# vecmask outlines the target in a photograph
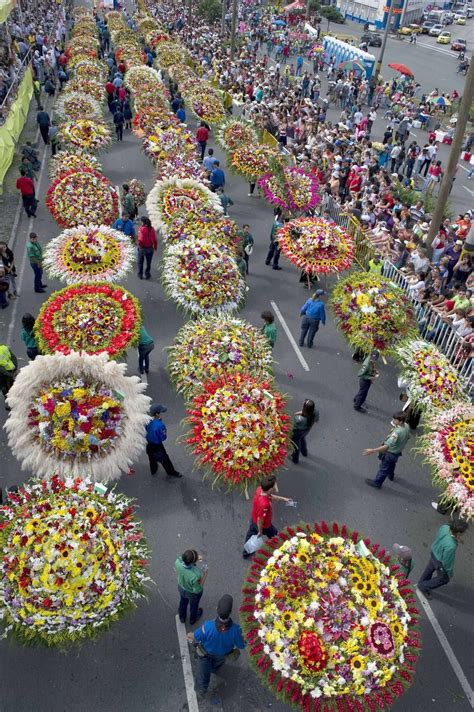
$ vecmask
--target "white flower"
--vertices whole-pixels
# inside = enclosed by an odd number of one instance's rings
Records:
[[[314,698],[318,698],[321,697],[322,693],[321,689],[318,687],[310,691],[310,696]]]

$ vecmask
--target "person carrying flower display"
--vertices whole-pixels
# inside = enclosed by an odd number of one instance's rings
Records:
[[[167,453],[163,443],[167,438],[167,432],[166,427],[161,418],[161,414],[167,411],[166,406],[159,404],[153,404],[149,412],[153,419],[146,425],[146,437],[147,443],[146,450],[149,460],[151,474],[154,475],[158,472],[158,464],[162,465],[168,477],[182,478],[182,474],[175,469]]]
[[[144,261],[146,261],[145,274],[145,279],[150,279],[151,275],[151,266],[153,254],[157,249],[157,242],[155,230],[154,230],[148,217],[144,216],[141,218],[142,224],[138,233],[138,275],[140,279],[143,279],[143,273]]]
[[[379,469],[374,480],[367,478],[364,480],[369,486],[380,489],[387,477],[392,481],[394,480],[395,468],[399,458],[410,437],[409,425],[406,422],[406,417],[405,412],[401,411],[393,414],[391,424],[394,427],[381,446],[374,448],[368,448],[364,450],[364,455],[368,455],[377,454],[380,461]]]
[[[291,499],[274,494],[276,483],[276,476],[270,475],[263,479],[261,484],[257,489],[254,495],[250,522],[248,530],[245,537],[244,545],[252,536],[256,535],[261,538],[264,535],[270,538],[278,534],[278,530],[272,523],[273,500],[290,502]],[[253,555],[244,548],[242,555],[245,560]]]
[[[266,258],[265,263],[268,267],[272,261],[272,266],[274,270],[281,270],[282,268],[278,266],[280,255],[280,251],[278,242],[276,238],[278,230],[283,227],[284,223],[280,217],[276,217],[271,229],[270,236],[270,243],[268,252]],[[285,223],[289,220],[285,219]]]
[[[377,349],[374,349],[370,355],[366,357],[358,373],[359,381],[359,390],[353,400],[355,410],[359,412],[367,412],[363,405],[367,397],[368,393],[373,381],[378,375],[375,364],[379,357],[379,353]]]

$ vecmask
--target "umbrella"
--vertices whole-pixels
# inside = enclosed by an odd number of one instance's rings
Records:
[[[279,19],[271,23],[274,25],[281,26],[285,26],[286,24],[283,20]]]
[[[438,106],[449,106],[451,105],[451,101],[446,97],[442,96],[438,96],[436,97],[432,97],[428,99],[429,102],[434,104]]]
[[[365,66],[362,63],[355,60],[347,60],[338,65],[338,69],[343,69],[344,71],[348,71],[365,72],[366,70]]]
[[[405,75],[413,77],[415,75],[414,74],[406,65],[397,63],[389,63],[388,66],[398,72]]]

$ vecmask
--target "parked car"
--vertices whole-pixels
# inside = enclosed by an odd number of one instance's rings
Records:
[[[435,23],[431,21],[425,21],[421,27],[421,33],[424,34],[429,34],[429,33],[431,29],[434,25]]]
[[[435,24],[430,30],[428,35],[438,37],[443,30],[443,25],[439,24]]]
[[[363,42],[370,46],[381,47],[382,45],[382,37],[380,34],[373,32],[369,32],[361,36],[361,43]]]
[[[454,14],[452,13],[447,13],[445,14],[444,23],[446,26],[449,25],[453,24],[454,18]]]
[[[451,45],[451,49],[455,51],[466,51],[466,46],[467,44],[465,39],[459,38],[453,41]]]
[[[466,25],[466,18],[462,16],[461,16],[456,20],[456,24],[459,25]]]
[[[421,28],[420,25],[414,23],[407,26],[403,26],[403,27],[399,29],[399,34],[406,35],[410,35],[414,33],[417,34],[421,32]]]
[[[448,31],[443,31],[438,35],[437,39],[437,43],[442,44],[449,44],[451,41],[451,33]]]

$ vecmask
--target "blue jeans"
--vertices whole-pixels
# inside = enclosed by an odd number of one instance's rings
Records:
[[[418,583],[418,587],[423,591],[432,590],[448,583],[450,579],[449,576],[443,568],[441,564],[435,556],[431,553],[430,559]],[[435,579],[432,575],[436,573]]]
[[[310,430],[305,429],[303,430],[294,430],[291,437],[293,444],[292,461],[297,465],[299,461],[299,456],[300,452],[304,457],[307,457],[307,451],[306,436]]]
[[[34,292],[38,292],[42,290],[42,277],[43,271],[41,267],[37,264],[33,263],[31,263],[32,268],[34,272]]]
[[[302,320],[301,327],[301,331],[299,343],[300,346],[303,346],[307,335],[307,346],[312,347],[313,345],[314,337],[319,328],[320,320],[304,315]]]
[[[280,254],[280,250],[276,241],[270,242],[270,244],[266,259],[266,264],[269,265],[273,258],[272,266],[277,267],[279,262]]]
[[[368,392],[373,382],[369,379],[359,378],[359,390],[354,399],[354,406],[359,409],[363,404],[367,398]]]
[[[216,673],[222,666],[226,660],[225,656],[211,655],[207,655],[204,657],[197,657],[197,665],[195,685],[196,692],[205,693],[207,690],[209,685],[211,673]]]
[[[138,347],[138,353],[139,373],[144,373],[142,372],[149,373],[149,364],[150,360],[149,356],[151,352],[154,348],[154,343],[150,343],[152,344],[140,345]]]
[[[376,485],[380,488],[387,477],[391,480],[393,480],[397,461],[401,455],[401,453],[396,454],[388,452],[384,452],[379,455],[380,463],[378,471],[375,480]]]
[[[139,277],[143,277],[143,270],[144,262],[146,259],[145,277],[149,278],[151,273],[151,264],[154,251],[152,247],[148,247],[144,248],[138,248],[138,273]]]
[[[198,608],[200,600],[202,596],[202,592],[198,593],[189,592],[179,586],[178,587],[180,597],[178,613],[179,617],[182,621],[186,619],[188,604],[189,602],[190,612],[190,624],[193,625],[198,617]]]
[[[254,535],[258,534],[258,528],[251,518],[247,533],[245,539],[244,544]],[[275,537],[278,533],[278,529],[271,523],[270,526],[262,529],[262,533],[269,538]],[[249,558],[254,555],[247,552],[248,551],[243,550],[243,558]]]

